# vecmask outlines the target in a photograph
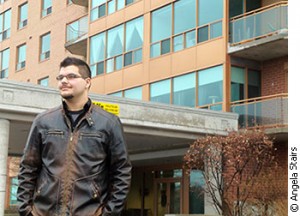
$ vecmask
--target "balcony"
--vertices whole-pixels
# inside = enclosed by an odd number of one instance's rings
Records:
[[[265,97],[253,98],[245,100],[237,101],[231,103],[231,111],[235,113],[239,114],[239,120],[238,120],[240,128],[259,127],[270,128],[275,129],[283,129],[288,127],[288,93],[284,94],[281,94],[266,96]]]
[[[88,17],[86,16],[78,20],[67,25],[67,37],[66,41],[65,48],[73,54],[79,55],[86,56],[87,49],[87,45],[88,25]]]
[[[76,4],[81,6],[88,7],[89,1],[90,0],[72,0],[73,4]]]
[[[230,21],[230,40],[228,49],[228,53],[232,56],[249,59],[260,61],[263,61],[283,56],[288,55],[288,3],[285,1],[269,5],[232,18]]]

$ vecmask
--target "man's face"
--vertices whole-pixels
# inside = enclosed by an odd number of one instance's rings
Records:
[[[86,78],[81,76],[79,72],[79,68],[77,66],[71,65],[66,67],[62,67],[59,72],[58,79],[58,87],[60,91],[61,96],[65,99],[68,100],[77,98],[81,98],[81,96],[86,96],[86,94],[90,85],[90,78]]]

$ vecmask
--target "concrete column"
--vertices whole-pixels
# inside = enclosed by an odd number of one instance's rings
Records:
[[[10,123],[8,120],[4,119],[0,119],[0,216],[2,216],[4,215],[6,191],[6,186],[7,168],[8,146],[9,142],[9,129]]]

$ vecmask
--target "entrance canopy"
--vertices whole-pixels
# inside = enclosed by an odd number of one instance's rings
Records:
[[[115,112],[120,118],[123,124],[127,143],[130,156],[133,166],[140,166],[182,162],[182,157],[192,142],[196,139],[207,134],[215,134],[226,135],[228,130],[237,130],[238,124],[237,120],[238,116],[232,113],[227,113],[193,108],[189,108],[171,105],[134,100],[111,96],[94,94],[90,94],[90,98],[98,104]],[[49,108],[56,106],[62,102],[58,90],[52,88],[36,85],[7,80],[0,80],[0,119],[9,120],[8,147],[8,154],[21,156],[25,145],[32,121],[37,114]]]

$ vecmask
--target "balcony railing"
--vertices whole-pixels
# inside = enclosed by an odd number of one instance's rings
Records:
[[[241,128],[262,126],[263,127],[287,127],[288,123],[288,94],[277,94],[279,95],[274,95],[263,97],[247,99],[247,100],[236,101],[231,103],[231,111],[235,113],[239,114],[239,125]]]
[[[86,16],[68,25],[67,26],[67,38],[66,40],[67,44],[73,43],[74,42],[82,38],[87,35],[88,31],[88,17]]]
[[[264,7],[249,12],[235,17],[231,18],[230,23],[230,46],[232,46],[246,42],[254,40],[274,34],[279,33],[282,31],[287,31],[288,27],[288,5],[287,1],[283,1],[285,2],[280,2]]]

